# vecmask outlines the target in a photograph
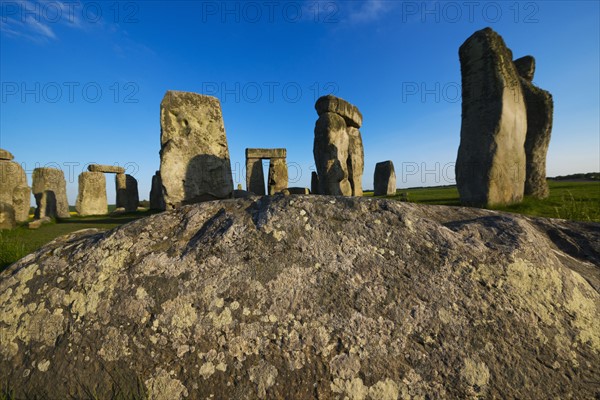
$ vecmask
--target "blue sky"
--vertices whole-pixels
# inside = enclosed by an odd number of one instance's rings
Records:
[[[453,2],[393,1],[100,1],[0,1],[0,146],[12,152],[30,175],[36,166],[62,167],[68,180],[69,202],[74,204],[77,193],[77,175],[92,162],[123,165],[139,180],[140,198],[148,199],[152,174],[159,166],[160,133],[159,104],[167,89],[211,94],[221,99],[235,182],[244,184],[244,150],[248,147],[287,147],[291,186],[309,186],[314,163],[312,151],[316,113],[313,106],[318,96],[333,93],[358,106],[365,118],[361,129],[365,150],[364,189],[371,188],[375,163],[390,159],[395,164],[399,187],[424,186],[453,183],[461,120],[459,47],[474,31],[490,26],[502,35],[516,58],[529,54],[537,58],[536,84],[554,94],[555,110],[553,135],[548,156],[548,176],[600,170],[600,10],[598,1]],[[114,183],[108,178],[109,203],[114,203]]]

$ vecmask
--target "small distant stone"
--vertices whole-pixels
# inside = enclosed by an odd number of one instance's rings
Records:
[[[51,218],[46,216],[40,219],[35,220],[31,222],[28,224],[28,228],[32,230],[38,229],[44,224],[46,224],[52,222],[52,220]]]

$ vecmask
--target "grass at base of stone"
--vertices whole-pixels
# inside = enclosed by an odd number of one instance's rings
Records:
[[[570,220],[600,222],[600,181],[555,181],[549,180],[550,196],[546,199],[540,200],[526,196],[522,203],[508,206],[495,207],[491,209],[533,216],[566,219]],[[388,196],[382,197],[402,201],[406,199],[410,202],[428,204],[459,206],[460,202],[457,188],[453,186],[407,189],[398,190],[395,196]],[[373,196],[373,192],[365,192],[365,196]]]
[[[60,236],[84,229],[94,228],[104,230],[108,230],[121,225],[152,214],[154,212],[148,211],[140,211],[133,213],[129,213],[116,216],[109,215],[105,216],[80,217],[76,216],[56,222],[43,225],[38,230],[29,230],[26,223],[12,230],[0,230],[0,271],[4,270],[7,266],[18,260],[26,255],[31,253],[56,238]]]

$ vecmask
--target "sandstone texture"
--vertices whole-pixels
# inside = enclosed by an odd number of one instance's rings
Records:
[[[315,104],[315,108],[319,116],[315,126],[315,136],[313,150],[318,177],[318,189],[315,193],[333,195],[356,196],[362,196],[362,175],[364,171],[364,152],[361,134],[359,129],[362,124],[362,116],[356,107],[344,100],[330,95],[319,98]]]
[[[478,209],[426,206],[380,199],[281,195],[195,204],[154,215],[107,232],[88,230],[61,237],[0,273],[0,383],[9,383],[14,398],[282,399],[515,398],[530,399],[597,398],[600,391],[600,225],[533,218]]]
[[[0,230],[8,230],[12,229],[16,227],[15,211],[12,205],[4,202],[0,202]]]
[[[69,207],[66,190],[66,181],[62,170],[55,168],[35,168],[32,175],[32,191],[36,201],[35,219],[40,219],[45,217],[54,218],[70,218]]]
[[[14,188],[13,193],[13,200],[12,204],[15,211],[15,217],[16,221],[21,222],[26,222],[29,218],[31,199],[31,188],[25,185],[21,185]]]
[[[284,148],[246,148],[246,158],[259,158],[263,159],[280,158],[287,158],[287,150]]]
[[[139,205],[138,181],[132,176],[128,174],[118,174],[115,176],[116,194],[116,208],[124,208],[124,212],[135,212]]]
[[[532,81],[534,77],[536,64],[534,56],[525,56],[518,59],[514,60],[514,64],[520,77],[530,82]]]
[[[12,161],[14,158],[13,154],[8,151],[4,149],[0,149],[0,160],[8,161]]]
[[[348,158],[347,162],[349,181],[352,191],[352,196],[363,196],[362,183],[362,177],[364,170],[364,152],[361,134],[357,127],[347,127],[347,132],[349,136],[348,153]]]
[[[125,168],[116,166],[106,165],[92,164],[88,166],[88,171],[93,172],[111,173],[118,174],[124,174],[125,172]]]
[[[82,172],[79,176],[79,186],[78,195],[76,203],[76,210],[80,216],[101,215],[108,214],[108,207],[106,189],[106,179],[104,173],[100,172]]]
[[[376,164],[374,175],[374,196],[388,196],[396,194],[396,178],[394,166],[392,161],[384,161]]]
[[[459,53],[461,65],[462,85],[462,115],[461,138],[456,165],[456,181],[461,200],[465,205],[488,206],[518,203],[523,199],[526,170],[525,141],[527,130],[527,115],[519,77],[512,61],[512,53],[498,34],[488,27],[474,33],[460,48]]]
[[[549,196],[549,188],[546,179],[546,163],[547,153],[550,141],[553,122],[553,99],[550,93],[533,85],[532,81],[535,71],[535,59],[531,56],[526,56],[514,61],[521,78],[521,82],[527,113],[527,132],[525,144],[526,164],[526,176],[524,194],[542,199]]]
[[[24,191],[29,189],[27,182],[27,178],[24,170],[19,163],[8,160],[13,158],[12,154],[5,150],[2,151],[5,153],[0,153],[4,159],[0,159],[0,203],[5,203],[13,207],[16,222],[24,222],[29,218],[30,202],[30,195],[24,196]]]
[[[330,95],[319,97],[315,105],[315,108],[319,116],[328,112],[335,113],[343,117],[347,125],[352,127],[359,128],[362,126],[362,115],[356,106],[353,105],[343,99]]]
[[[165,201],[167,209],[172,209],[182,205],[202,201],[227,198],[232,197],[233,183],[228,147],[220,103],[217,98],[186,92],[168,91],[162,101],[160,114],[161,130],[160,170]]]
[[[165,210],[166,206],[162,192],[162,181],[160,175],[160,171],[156,171],[155,175],[152,178],[152,182],[150,196],[150,209],[157,210]]]
[[[271,158],[269,164],[268,187],[268,191],[269,195],[273,195],[279,192],[288,187],[288,170],[286,160],[285,158]]]

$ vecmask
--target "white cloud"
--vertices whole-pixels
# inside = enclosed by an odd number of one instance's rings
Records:
[[[69,3],[58,1],[44,2],[36,0],[27,0],[11,3],[10,7],[6,6],[0,22],[0,31],[11,37],[22,38],[38,43],[44,43],[50,40],[58,40],[58,36],[55,30],[59,27],[64,26],[77,29],[87,29],[91,24],[84,24],[81,17],[82,9],[82,4],[79,2],[69,2]]]
[[[375,21],[379,19],[392,9],[395,5],[393,1],[379,0],[368,0],[361,2],[356,2],[361,5],[352,9],[348,12],[348,20],[352,23],[366,23]],[[353,2],[349,2],[345,4],[353,4]]]

